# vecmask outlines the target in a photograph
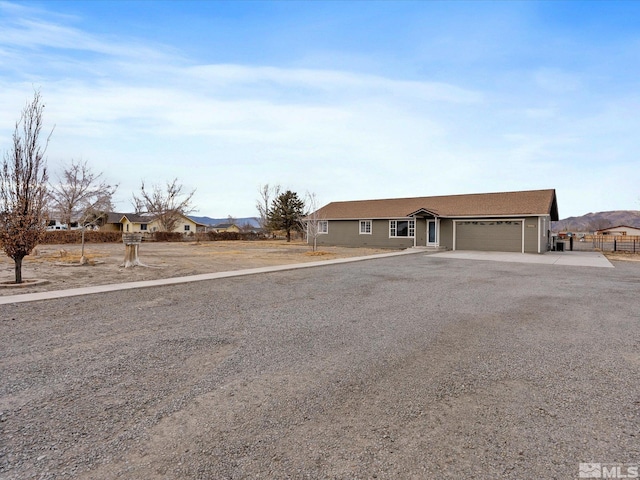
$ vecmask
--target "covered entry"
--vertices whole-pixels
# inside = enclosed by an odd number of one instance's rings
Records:
[[[523,231],[523,219],[516,219],[514,220],[458,220],[454,221],[454,235],[453,250],[461,250],[499,251],[510,252],[524,252]]]

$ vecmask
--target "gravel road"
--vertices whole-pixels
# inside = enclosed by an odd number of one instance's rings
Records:
[[[578,479],[578,462],[640,463],[640,263],[615,262],[615,269],[514,264],[445,259],[419,254],[307,269],[0,307],[0,479],[180,479],[309,478],[362,479],[377,478]]]

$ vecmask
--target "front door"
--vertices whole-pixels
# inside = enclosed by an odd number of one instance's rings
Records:
[[[438,246],[436,219],[432,220],[427,220],[427,246]]]

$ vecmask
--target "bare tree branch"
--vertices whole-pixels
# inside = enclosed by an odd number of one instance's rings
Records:
[[[307,242],[312,244],[312,249],[315,253],[317,249],[317,242],[318,236],[324,232],[323,228],[325,220],[324,216],[321,212],[319,202],[317,196],[314,192],[307,192],[305,200],[305,208],[308,212],[300,221],[302,229],[306,232],[307,238]]]
[[[111,185],[102,179],[102,173],[96,174],[92,172],[86,161],[78,161],[72,160],[70,165],[65,167],[56,184],[50,184],[49,189],[50,211],[59,216],[62,223],[69,225],[76,220],[83,227],[91,218],[96,219],[106,212],[112,210],[112,197],[119,185]]]
[[[281,188],[279,184],[272,187],[268,184],[266,184],[260,187],[259,192],[260,197],[256,202],[256,207],[259,213],[258,223],[261,229],[267,230],[269,226],[269,210],[273,199],[279,197]]]
[[[15,261],[15,283],[22,283],[22,259],[29,254],[43,237],[46,227],[47,174],[45,154],[51,134],[47,138],[43,147],[40,142],[40,136],[43,125],[43,114],[44,106],[41,99],[40,93],[36,90],[33,100],[25,106],[18,121],[16,122],[11,149],[5,153],[0,174],[0,244],[7,255]]]
[[[151,215],[159,221],[162,231],[173,232],[177,226],[181,216],[185,216],[194,211],[192,204],[192,199],[195,193],[195,189],[189,193],[183,193],[183,185],[178,183],[178,178],[166,183],[166,190],[158,185],[153,185],[150,191],[142,180],[141,184],[140,196],[133,195],[132,203],[137,213],[147,213]]]

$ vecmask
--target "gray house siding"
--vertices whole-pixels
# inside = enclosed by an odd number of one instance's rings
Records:
[[[525,218],[524,233],[524,253],[538,253],[538,217],[531,217]]]
[[[551,242],[550,233],[551,223],[550,216],[540,217],[540,230],[539,232],[541,249],[541,253],[545,253],[546,251],[550,250],[551,246]]]
[[[350,246],[359,247],[384,248],[401,249],[413,247],[414,243],[414,237],[404,237],[390,238],[389,233],[389,220],[372,220],[371,229],[371,234],[360,234],[360,220],[328,220],[328,233],[324,234],[318,235],[317,242],[318,245]],[[422,221],[422,227],[418,227],[418,222],[416,222],[416,234],[419,234],[418,228],[426,229],[426,225]],[[421,235],[425,237],[425,231]]]
[[[427,223],[426,219],[420,218],[415,219],[415,229],[416,245],[422,246],[426,245],[427,237]]]
[[[439,243],[440,247],[444,247],[448,250],[453,250],[453,221],[450,219],[440,219],[440,241]]]
[[[497,218],[439,219],[439,246],[450,250],[454,249],[454,222],[497,222],[496,229],[507,228],[497,223],[510,221],[515,223],[508,228],[517,228],[516,237],[504,237],[500,234],[494,239],[497,230],[484,238],[484,234],[472,241],[464,237],[465,231],[469,229],[470,225],[457,225],[456,232],[456,250],[472,249],[504,251],[522,251],[522,239],[524,234],[524,253],[543,253],[547,251],[548,236],[543,229],[545,224],[539,216],[507,219]],[[328,233],[319,235],[316,242],[320,246],[325,245],[401,249],[427,245],[427,219],[421,218],[415,218],[415,237],[390,237],[390,220],[385,219],[371,220],[371,233],[360,234],[360,220],[328,220]],[[551,225],[547,216],[546,226]]]

